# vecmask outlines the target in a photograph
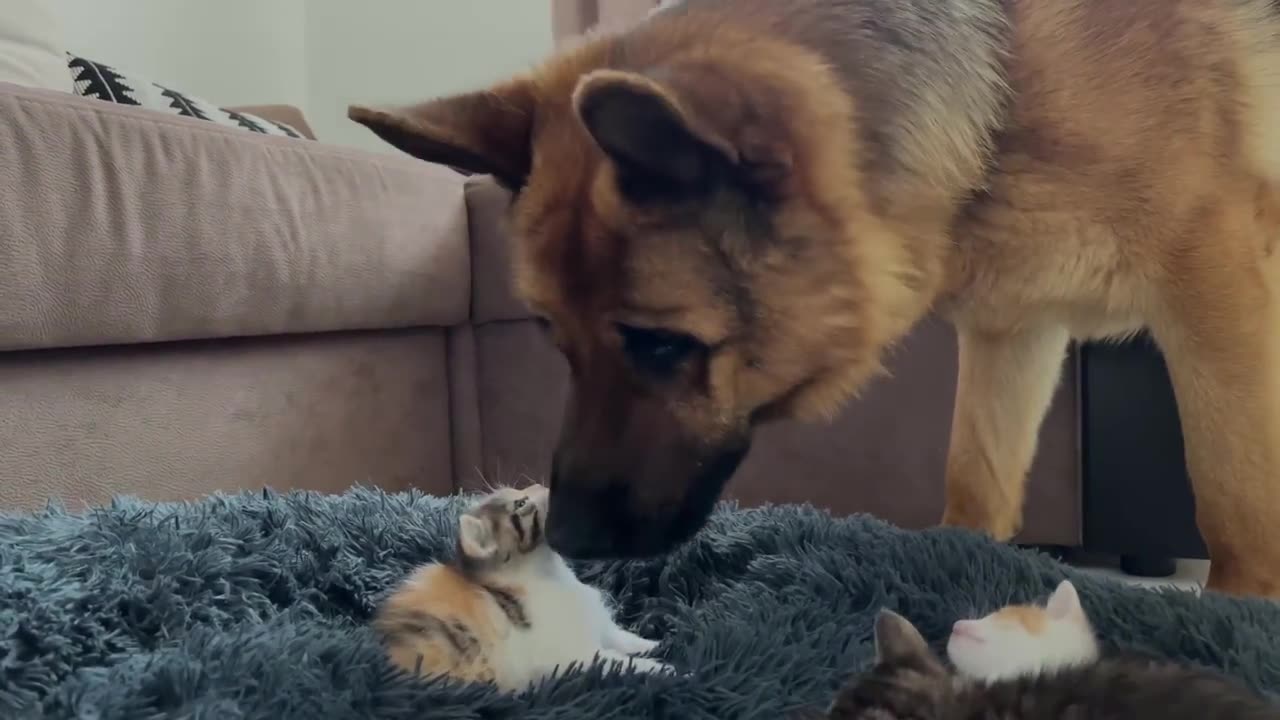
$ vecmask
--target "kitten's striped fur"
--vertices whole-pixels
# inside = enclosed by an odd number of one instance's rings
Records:
[[[988,682],[975,681],[953,673],[933,654],[923,637],[905,618],[886,610],[879,615],[875,626],[876,660],[872,669],[850,679],[838,692],[825,717],[831,720],[1247,720],[1280,720],[1280,708],[1236,681],[1212,671],[1157,659],[1128,656],[1106,657],[1094,663],[1071,666]]]

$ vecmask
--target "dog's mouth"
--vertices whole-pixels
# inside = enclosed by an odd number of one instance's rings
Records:
[[[713,512],[724,487],[750,449],[749,437],[697,466],[699,471],[687,485],[679,503],[666,506],[661,514],[645,509],[647,505],[632,501],[632,484],[619,480],[601,487],[580,487],[568,482],[558,481],[554,484],[546,531],[551,547],[565,557],[576,559],[642,558],[664,554],[689,540],[704,527]]]

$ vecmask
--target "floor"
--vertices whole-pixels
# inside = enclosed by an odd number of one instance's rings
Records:
[[[1209,560],[1179,560],[1177,572],[1173,576],[1166,578],[1139,578],[1127,575],[1115,567],[1082,565],[1081,569],[1087,572],[1116,579],[1140,587],[1161,587],[1170,586],[1178,589],[1199,591],[1207,580],[1209,569]]]

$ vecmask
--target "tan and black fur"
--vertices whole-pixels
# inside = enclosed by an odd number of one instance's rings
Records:
[[[754,426],[773,418],[827,416],[879,372],[882,353],[930,310],[948,316],[958,331],[960,364],[943,521],[1009,539],[1020,527],[1025,477],[1069,339],[1118,337],[1149,328],[1165,353],[1180,408],[1200,527],[1212,554],[1212,588],[1280,597],[1280,383],[1274,243],[1280,219],[1273,185],[1280,176],[1280,8],[1262,0],[686,0],[623,33],[597,35],[525,74],[479,92],[394,109],[353,108],[351,114],[390,142],[424,159],[493,174],[512,189],[517,285],[568,359],[575,383],[554,468],[549,537],[558,550],[577,557],[661,552],[700,528],[721,488],[746,453]]]

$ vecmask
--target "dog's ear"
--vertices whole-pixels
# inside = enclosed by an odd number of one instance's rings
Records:
[[[402,151],[424,160],[453,167],[468,173],[491,174],[503,185],[513,189],[523,185],[529,173],[531,159],[530,136],[536,100],[532,82],[522,78],[498,85],[488,90],[445,97],[410,106],[382,108],[353,105],[347,110],[349,118],[367,127],[384,140]]]
[[[686,197],[707,191],[725,177],[734,177],[759,186],[790,167],[790,156],[780,142],[763,140],[758,128],[745,124],[744,98],[699,67],[671,67],[641,73],[599,69],[582,77],[572,98],[575,111],[590,135],[615,165],[622,191],[632,199]]]

